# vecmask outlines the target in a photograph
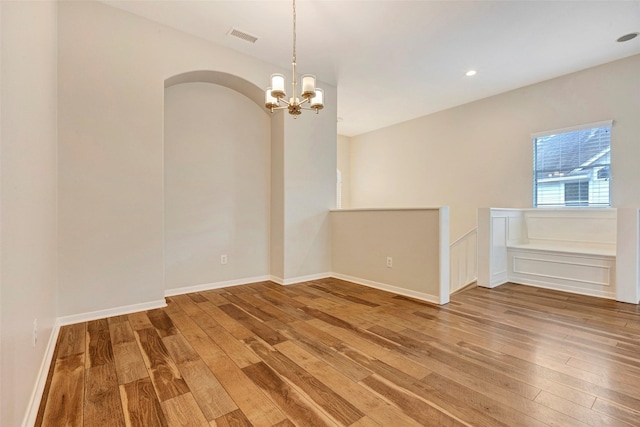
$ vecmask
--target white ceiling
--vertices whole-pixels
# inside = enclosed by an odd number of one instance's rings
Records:
[[[503,1],[297,0],[297,60],[299,73],[315,73],[319,79],[338,87],[338,134],[353,136],[526,85],[640,53],[640,37],[625,43],[615,43],[617,38],[627,33],[640,31],[640,1]],[[292,6],[289,0],[247,0],[217,1],[103,0],[108,4],[285,68],[290,68],[292,49]],[[254,45],[226,35],[232,27],[259,37]],[[463,74],[470,69],[477,69],[477,75],[470,78]]]

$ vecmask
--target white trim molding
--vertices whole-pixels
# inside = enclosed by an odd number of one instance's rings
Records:
[[[405,296],[431,303],[438,305],[443,305],[440,301],[440,297],[411,290],[402,288],[395,286],[360,278],[345,275],[338,273],[331,273],[331,277],[343,280],[357,284]]]
[[[223,288],[227,287],[247,284],[268,281],[274,281],[273,276],[265,275],[263,276],[257,276],[239,279],[235,279],[226,281],[203,284],[170,289],[165,290],[164,295],[167,297],[203,291]]]
[[[604,121],[596,122],[579,125],[563,128],[544,131],[534,133],[530,134],[532,139],[553,135],[578,131],[588,129],[598,128],[605,127],[613,127],[614,121],[612,120],[606,120]]]
[[[284,285],[284,279],[277,276],[275,276],[271,275],[270,277],[269,275],[269,280],[275,283],[280,285]]]
[[[310,281],[317,280],[334,277],[333,274],[334,273],[327,272],[321,273],[311,275],[301,276],[285,279],[278,277],[274,276],[270,276],[270,280],[276,283],[284,286]]]
[[[439,210],[439,291],[438,304],[443,305],[449,303],[450,299],[450,282],[451,278],[450,265],[450,221],[449,206],[442,206]]]
[[[166,299],[159,300],[125,306],[85,313],[67,316],[58,318],[58,322],[60,326],[68,325],[83,322],[121,315],[127,314],[159,308],[166,307]]]
[[[453,242],[450,246],[450,294],[451,294],[467,286],[472,283],[477,282],[477,226]]]
[[[593,255],[573,254],[521,249],[509,249],[509,282],[533,286],[610,299],[616,299],[615,257],[604,257]]]
[[[34,425],[36,420],[49,372],[53,361],[53,357],[61,325],[57,320],[52,329],[49,339],[41,365],[36,378],[35,386],[31,395],[25,416],[21,425],[23,427],[30,427]]]

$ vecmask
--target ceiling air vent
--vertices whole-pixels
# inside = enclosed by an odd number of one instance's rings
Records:
[[[256,42],[258,38],[252,35],[234,28],[230,28],[232,29],[227,33],[227,35],[235,37],[251,43],[253,43],[252,44]]]

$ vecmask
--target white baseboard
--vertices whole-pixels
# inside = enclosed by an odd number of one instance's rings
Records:
[[[549,283],[544,281],[530,280],[523,280],[516,278],[512,278],[509,282],[521,285],[553,290],[575,294],[580,295],[591,296],[606,299],[616,300],[616,296],[615,292],[609,292],[597,290],[592,290],[579,287],[554,283]]]
[[[32,427],[35,423],[49,372],[52,366],[54,352],[61,327],[67,325],[121,315],[158,308],[166,307],[166,301],[163,299],[144,303],[136,304],[91,312],[61,317],[57,318],[53,327],[38,374],[33,392],[29,401],[26,413],[21,425],[23,427]]]
[[[450,293],[451,295],[460,290],[465,288],[471,284],[473,283],[477,283],[477,278],[473,278],[473,279],[466,281],[468,282],[463,282],[463,284],[455,288],[456,289],[450,288]]]
[[[301,276],[285,279],[275,276],[270,276],[270,280],[276,283],[284,286],[303,282],[323,279],[333,277],[332,273],[327,272],[325,273],[320,273],[311,275]]]
[[[423,293],[407,289],[402,288],[392,285],[377,282],[366,279],[363,279],[337,273],[331,273],[331,277],[347,281],[381,290],[390,292],[409,297],[435,304],[441,305],[440,300],[438,296]]]
[[[266,275],[262,276],[258,276],[239,279],[235,279],[221,282],[217,282],[198,285],[169,289],[164,292],[165,297],[197,292],[227,287],[247,284],[266,281],[273,280],[273,276]]]
[[[31,395],[25,416],[21,425],[23,427],[30,427],[34,425],[36,420],[42,398],[48,375],[51,366],[56,344],[60,329],[60,325],[58,321],[56,321],[53,327],[37,377],[34,389]]]
[[[275,276],[271,275],[270,277],[269,275],[269,280],[275,283],[280,285],[284,285],[284,279],[277,276]]]
[[[164,299],[159,300],[119,307],[74,315],[66,316],[58,318],[58,322],[60,326],[68,325],[83,322],[121,315],[159,308],[166,307],[166,301]]]
[[[501,285],[506,283],[509,281],[508,272],[505,270],[492,276],[490,283],[488,287],[490,288],[494,288]]]
[[[332,273],[326,272],[325,273],[321,273],[310,275],[294,277],[294,278],[285,279],[283,284],[286,285],[294,284],[309,281],[318,280],[326,278],[332,277]]]

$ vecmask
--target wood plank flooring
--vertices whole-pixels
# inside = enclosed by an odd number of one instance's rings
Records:
[[[63,327],[60,333],[36,426],[216,426],[303,426],[640,426],[640,308],[635,305],[510,284],[491,290],[477,287],[453,296],[447,306],[439,306],[333,279],[327,279],[284,287],[266,282],[171,297],[166,308]]]

